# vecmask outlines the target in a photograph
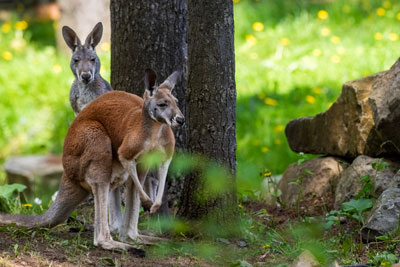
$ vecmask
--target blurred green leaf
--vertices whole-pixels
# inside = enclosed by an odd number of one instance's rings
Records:
[[[27,187],[25,185],[19,184],[6,184],[0,186],[0,197],[7,199],[11,198],[14,192],[22,193]]]

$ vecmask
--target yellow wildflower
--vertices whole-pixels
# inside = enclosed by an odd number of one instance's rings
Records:
[[[33,207],[31,206],[33,205],[28,203],[21,206],[24,208]]]
[[[15,27],[17,30],[23,30],[27,29],[28,25],[28,23],[27,22],[23,20],[24,21],[20,21],[16,22]]]
[[[332,43],[337,44],[340,42],[340,38],[337,36],[332,36],[330,40]]]
[[[329,28],[325,27],[321,29],[320,34],[323,36],[329,36],[331,32],[331,30]]]
[[[261,149],[262,152],[265,153],[269,151],[270,150],[266,147],[264,145]]]
[[[313,88],[315,89],[313,90],[315,94],[321,94],[322,93],[322,89],[318,87],[315,87],[317,88]]]
[[[235,4],[240,2],[240,0],[233,0],[234,5]]]
[[[271,247],[269,244],[266,244],[261,247],[264,249]]]
[[[253,45],[255,45],[257,43],[257,39],[252,35],[246,35],[246,36],[245,38],[247,43],[252,46]]]
[[[285,127],[282,125],[278,125],[274,127],[274,130],[276,133],[281,132],[283,131]]]
[[[272,98],[268,98],[268,97],[264,99],[264,103],[267,105],[272,106],[277,106],[278,103],[277,100],[276,100]]]
[[[287,38],[285,37],[280,40],[281,45],[286,46],[290,44],[290,40]]]
[[[397,20],[400,20],[400,12],[399,13],[398,12],[396,16]]]
[[[2,54],[3,59],[7,61],[11,61],[13,57],[12,53],[8,51],[4,51]]]
[[[238,204],[238,207],[241,209],[243,209],[243,206],[240,204]]]
[[[100,47],[102,51],[108,52],[109,50],[110,52],[111,46],[111,44],[107,42],[103,42]]]
[[[382,40],[383,36],[383,34],[379,32],[376,32],[374,35],[374,39],[377,40]]]
[[[60,73],[62,70],[62,66],[58,64],[54,64],[53,67],[53,71],[56,73]]]
[[[5,34],[9,33],[11,29],[11,25],[7,23],[6,23],[2,25],[1,29],[2,33],[6,33]]]
[[[262,31],[263,29],[264,31],[264,27],[263,23],[259,22],[255,22],[253,25],[253,29],[258,32]]]
[[[322,54],[320,49],[314,49],[312,53],[313,55],[313,56],[317,57],[321,55]]]
[[[393,41],[397,41],[398,39],[398,34],[396,33],[390,33],[389,36],[389,40]]]
[[[277,145],[281,145],[282,144],[282,140],[281,139],[277,139],[273,142]]]
[[[380,16],[384,16],[386,14],[386,10],[383,8],[378,8],[376,11],[377,15]]]
[[[338,55],[334,55],[332,56],[331,57],[331,61],[334,63],[339,63],[341,59]]]
[[[269,177],[273,174],[271,172],[267,170],[264,174],[264,177]]]
[[[307,95],[306,98],[306,102],[311,103],[309,104],[314,104],[316,100],[315,97],[311,96],[312,95]]]
[[[319,10],[318,14],[317,15],[319,19],[324,20],[328,18],[328,12],[325,10]]]

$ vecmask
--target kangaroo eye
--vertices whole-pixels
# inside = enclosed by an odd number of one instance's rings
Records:
[[[168,103],[160,103],[156,105],[160,107],[164,107],[168,106]]]
[[[95,62],[96,59],[94,58],[89,59],[93,62]]]
[[[78,63],[80,61],[78,60],[80,59],[76,58],[72,60],[75,62],[73,63]]]

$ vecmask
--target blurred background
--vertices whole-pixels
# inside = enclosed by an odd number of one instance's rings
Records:
[[[388,69],[398,58],[400,19],[400,5],[397,1],[351,0],[233,0],[235,17],[236,74],[237,90],[237,127],[238,193],[242,201],[248,198],[263,198],[260,186],[265,174],[279,175],[292,163],[309,156],[294,153],[289,149],[284,133],[285,126],[290,120],[303,116],[311,116],[324,111],[336,100],[344,82]],[[68,98],[70,87],[74,78],[69,66],[70,51],[66,50],[59,33],[62,25],[70,25],[83,40],[97,21],[109,22],[108,1],[91,0],[27,1],[0,0],[0,166],[9,156],[35,154],[60,154],[67,130],[74,117]],[[96,50],[102,62],[101,75],[108,80],[110,76],[110,51],[109,26],[106,22],[102,42]],[[0,167],[0,184],[6,183],[6,174]],[[54,193],[55,189],[46,193],[50,196]]]

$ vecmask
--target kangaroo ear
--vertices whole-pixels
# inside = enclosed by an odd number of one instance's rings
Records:
[[[101,22],[100,22],[98,23],[97,23],[91,32],[90,32],[85,41],[85,46],[94,50],[96,46],[97,46],[101,39],[103,31],[103,27]]]
[[[180,71],[176,71],[170,75],[162,84],[160,84],[159,88],[165,88],[171,91],[172,91],[174,87],[178,81],[181,76],[181,72]]]
[[[158,88],[156,84],[156,74],[153,70],[149,69],[146,69],[145,72],[145,81],[144,79],[145,85],[145,90],[149,97],[153,95],[157,92]]]
[[[77,35],[71,28],[67,26],[63,26],[62,30],[62,34],[65,41],[68,46],[72,51],[73,52],[75,52],[78,47],[81,46],[81,42]]]

